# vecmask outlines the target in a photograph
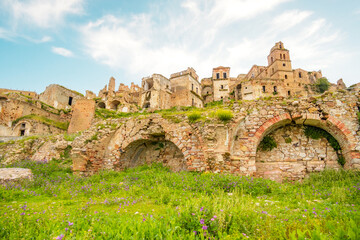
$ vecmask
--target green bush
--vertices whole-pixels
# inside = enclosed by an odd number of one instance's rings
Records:
[[[323,93],[329,89],[330,85],[329,80],[328,82],[327,78],[319,78],[321,79],[317,79],[316,84],[315,82],[316,91],[320,93]]]
[[[258,150],[265,151],[270,151],[278,146],[277,145],[277,144],[272,136],[267,135],[267,136],[264,137],[260,143],[258,147]]]
[[[218,119],[224,122],[228,122],[229,121],[233,118],[233,114],[230,110],[226,110],[220,109],[221,110],[217,110],[215,114]]]
[[[201,117],[201,113],[199,112],[193,112],[189,114],[188,113],[188,118],[189,122],[193,123],[194,122],[200,119]]]

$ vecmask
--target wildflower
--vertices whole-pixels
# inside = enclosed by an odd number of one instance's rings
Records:
[[[202,228],[203,230],[207,230],[208,228],[208,227],[204,225]]]
[[[216,214],[215,216],[214,214],[213,218],[217,218]]]
[[[73,222],[72,224],[69,220],[68,222],[68,226],[72,226],[73,224]]]
[[[211,221],[214,221],[216,219],[212,218],[211,217]]]
[[[204,224],[204,219],[201,219],[200,222],[200,224]]]
[[[69,229],[70,228],[65,228],[65,231],[68,231]]]
[[[25,215],[25,212],[23,212],[19,215]]]
[[[269,214],[265,211],[262,211],[263,214]]]
[[[62,240],[64,238],[64,234],[62,234],[58,236],[54,239],[58,240]]]

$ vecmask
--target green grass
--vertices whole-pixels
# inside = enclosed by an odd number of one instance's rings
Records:
[[[104,171],[90,177],[79,177],[72,174],[69,168],[56,161],[38,163],[23,161],[12,166],[31,168],[34,174],[34,180],[0,186],[0,239],[52,239],[64,235],[64,239],[248,239],[321,239],[360,239],[359,221],[360,183],[360,173],[347,171],[326,171],[313,175],[302,183],[277,183],[267,180],[222,174],[185,172],[173,173],[158,165],[140,167],[120,172]]]
[[[69,126],[69,122],[63,122],[57,121],[50,119],[47,118],[42,116],[31,114],[29,115],[23,116],[13,121],[12,124],[14,126],[20,121],[22,120],[29,119],[37,121],[43,123],[47,125],[53,126],[63,130],[67,130],[68,126]]]
[[[220,109],[218,110],[217,110],[215,114],[218,119],[224,122],[228,122],[229,121],[233,118],[233,114],[232,111],[228,110]]]
[[[193,123],[200,119],[201,117],[201,113],[196,111],[195,112],[189,113],[187,117],[188,117],[189,122]]]

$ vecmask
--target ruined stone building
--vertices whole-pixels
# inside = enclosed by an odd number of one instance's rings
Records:
[[[321,71],[308,71],[301,69],[292,69],[291,61],[289,51],[284,46],[283,42],[278,42],[271,48],[270,53],[267,58],[268,62],[268,66],[262,66],[254,65],[247,74],[239,74],[236,79],[230,77],[230,67],[219,67],[213,69],[213,73],[211,78],[206,78],[202,79],[202,93],[205,103],[213,101],[225,100],[230,98],[237,100],[253,100],[262,97],[276,96],[289,97],[293,97],[308,96],[313,94],[311,87],[318,79],[323,77]],[[346,88],[341,83],[335,88]]]
[[[150,77],[146,77],[142,79],[142,90],[140,102],[140,106],[143,108],[156,109],[166,109],[177,106],[190,106],[203,107],[203,101],[201,96],[201,85],[198,80],[198,76],[193,68],[188,68],[188,69],[177,73],[171,74],[170,79],[167,78],[159,74],[154,74]]]
[[[141,92],[141,88],[137,85],[132,82],[130,88],[121,82],[117,91],[116,88],[115,78],[111,77],[108,84],[104,88],[100,90],[98,96],[91,92],[92,91],[87,91],[86,98],[89,99],[96,99],[97,107],[100,108],[124,112],[136,111],[138,110],[137,106],[139,102]]]
[[[47,104],[57,109],[67,109],[71,108],[72,104],[73,106],[77,100],[85,97],[82,94],[64,87],[60,85],[56,84],[50,84],[52,85],[47,86],[44,92],[39,95],[39,100],[46,104]]]

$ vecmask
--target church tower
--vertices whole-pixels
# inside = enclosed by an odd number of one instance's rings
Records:
[[[292,73],[292,69],[290,57],[289,52],[289,50],[285,49],[284,45],[281,41],[276,43],[274,47],[272,47],[272,48],[269,55],[268,56],[268,70],[270,74],[270,78],[275,79],[287,79],[290,77],[290,73]]]

